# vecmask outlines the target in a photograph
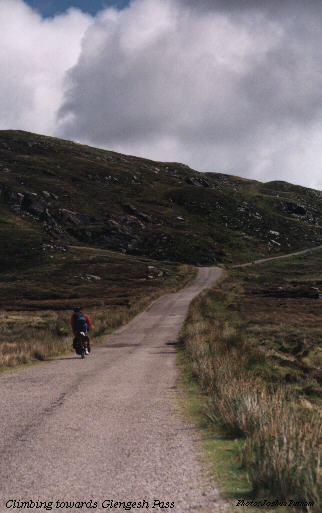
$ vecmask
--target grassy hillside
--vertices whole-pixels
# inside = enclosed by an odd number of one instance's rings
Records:
[[[144,255],[157,260],[168,260],[200,265],[248,261],[252,258],[281,253],[322,244],[321,221],[322,203],[321,192],[281,182],[262,183],[218,173],[199,173],[182,164],[157,162],[93,148],[57,139],[19,131],[0,131],[0,235],[1,239],[0,264],[8,268],[23,265],[25,261],[39,259],[43,255],[41,243],[59,246],[78,245],[100,248],[135,255]]]
[[[233,286],[229,294],[229,312],[238,316],[238,328],[250,342],[260,347],[265,352],[267,380],[278,380],[301,391],[310,400],[317,400],[322,391],[322,374],[321,370],[322,356],[322,313],[321,309],[322,295],[322,249],[311,253],[277,261],[231,271]]]

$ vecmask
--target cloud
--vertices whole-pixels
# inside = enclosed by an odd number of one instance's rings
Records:
[[[304,3],[305,10],[309,7],[318,8],[320,5],[320,0],[302,0],[283,0],[283,2],[280,0],[197,0],[178,0],[181,4],[198,9],[202,8],[203,9],[215,10],[217,11],[221,9],[226,12],[230,10],[237,10],[239,11],[247,9],[267,10],[273,13],[285,9],[285,7],[289,9],[297,9],[302,8]]]
[[[321,130],[320,17],[319,2],[309,0],[305,3],[295,0],[276,1],[234,0],[133,0],[126,10],[108,8],[92,18],[74,9],[63,15],[45,21],[23,4],[22,0],[0,0],[0,23],[8,25],[7,36],[0,35],[1,49],[5,40],[7,50],[0,50],[0,63],[7,62],[7,78],[0,78],[0,95],[5,91],[11,101],[3,101],[6,125],[49,133],[114,150],[161,160],[172,160],[184,162],[199,170],[228,172],[265,181],[279,179],[314,187],[321,188],[321,157],[319,141]]]
[[[12,128],[49,133],[55,131],[57,110],[63,99],[63,83],[67,70],[76,63],[81,50],[81,40],[92,19],[78,10],[72,8],[65,14],[46,20],[28,6],[21,0],[0,0],[0,64],[1,68],[0,85],[0,129]]]
[[[298,18],[297,11],[280,19],[263,9],[254,8],[255,2],[247,1],[241,16],[236,16],[235,8],[240,2],[229,1],[225,9],[223,2],[217,2],[218,8],[203,9],[208,2],[198,3],[199,8],[189,6],[190,1],[136,0],[127,10],[119,12],[107,10],[99,17],[87,32],[81,56],[77,64],[69,73],[69,85],[60,114],[60,133],[66,136],[126,152],[158,159],[183,161],[198,169],[210,171],[222,170],[263,180],[282,179],[318,187],[320,172],[319,151],[316,141],[320,126],[319,109],[321,98],[321,76],[318,71],[319,23],[313,6]]]

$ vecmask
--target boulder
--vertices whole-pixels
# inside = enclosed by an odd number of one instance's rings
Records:
[[[90,221],[90,217],[87,215],[76,211],[72,211],[67,209],[59,209],[56,215],[55,216],[60,223],[69,226],[77,226],[81,224],[82,223],[86,223]]]
[[[287,211],[292,214],[295,214],[301,216],[305,216],[307,213],[305,206],[292,202],[287,202],[286,205]]]
[[[15,212],[20,212],[22,203],[24,198],[24,194],[15,192],[7,189],[3,189],[3,194],[4,200],[8,205],[10,209],[11,210]]]
[[[207,179],[203,177],[199,176],[193,176],[191,177],[187,177],[186,179],[186,183],[196,186],[209,187],[210,187],[210,185]]]
[[[23,210],[24,210],[36,217],[40,218],[42,215],[46,207],[46,203],[42,200],[37,197],[39,196],[35,193],[30,192],[26,192],[23,199],[21,206]]]
[[[129,203],[125,203],[121,206],[123,206],[124,210],[130,213],[130,214],[134,214],[134,215],[138,213],[138,211],[136,207],[133,204]]]

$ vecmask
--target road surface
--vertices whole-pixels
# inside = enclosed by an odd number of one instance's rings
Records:
[[[221,510],[224,506],[200,463],[196,432],[178,410],[174,343],[187,311],[190,302],[202,289],[212,287],[222,272],[217,268],[201,268],[195,281],[180,292],[163,296],[125,326],[121,328],[102,345],[94,348],[92,355],[82,360],[74,355],[62,357],[39,366],[4,374],[0,378],[0,444],[1,448],[0,475],[0,513],[15,511],[57,511],[80,512],[126,511],[124,507],[132,501],[139,501],[144,508],[139,509],[137,504],[127,511],[164,511],[179,513],[213,513]],[[20,506],[27,501],[30,508]],[[126,502],[113,508],[111,504]]]
[[[315,246],[317,247],[310,248],[303,250],[287,254],[285,254],[273,257],[269,257],[252,261],[253,262],[229,266],[232,268],[238,268],[250,266],[257,264],[264,263],[269,261],[287,258],[294,256],[305,254],[309,252],[310,252],[322,249],[322,246]]]

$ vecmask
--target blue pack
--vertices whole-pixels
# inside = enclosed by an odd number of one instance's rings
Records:
[[[79,312],[80,313],[74,313],[74,330],[78,332],[82,332],[86,333],[88,328],[86,319],[83,313]]]

